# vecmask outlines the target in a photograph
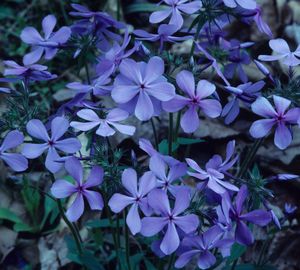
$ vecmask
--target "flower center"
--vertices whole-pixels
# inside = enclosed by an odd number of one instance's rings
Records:
[[[48,143],[49,146],[53,146],[54,144],[55,143],[51,140],[49,140]]]
[[[146,88],[144,84],[142,83],[140,86],[141,89],[144,90]]]

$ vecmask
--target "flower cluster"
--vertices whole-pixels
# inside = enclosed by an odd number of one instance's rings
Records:
[[[84,62],[86,79],[68,82],[67,87],[72,97],[47,119],[27,119],[26,125],[17,127],[21,131],[16,130],[8,131],[0,147],[0,158],[15,172],[30,171],[37,167],[28,165],[28,159],[34,159],[36,164],[44,164],[53,181],[50,194],[57,200],[72,197],[73,201],[64,214],[69,221],[76,222],[85,212],[85,200],[92,209],[100,212],[110,220],[111,232],[115,230],[113,223],[123,212],[125,224],[137,242],[141,237],[150,239],[142,241],[140,245],[151,242],[153,252],[161,257],[173,254],[175,268],[182,268],[196,257],[199,269],[208,269],[217,263],[217,257],[226,260],[234,244],[251,245],[254,240],[252,223],[263,228],[277,218],[268,207],[268,199],[265,193],[257,200],[251,192],[254,186],[246,180],[252,160],[244,162],[236,152],[234,140],[228,142],[225,158],[218,154],[213,155],[204,165],[198,156],[180,156],[177,151],[180,140],[179,134],[189,134],[188,145],[200,141],[192,135],[202,127],[200,118],[218,119],[228,125],[238,119],[241,108],[253,116],[257,115],[263,118],[255,121],[249,127],[249,135],[259,142],[275,130],[274,143],[281,150],[286,149],[293,141],[293,129],[299,132],[300,122],[300,108],[298,103],[283,96],[271,94],[265,88],[274,89],[281,83],[262,63],[252,58],[248,50],[254,43],[228,39],[223,28],[237,18],[247,25],[255,21],[259,30],[270,36],[270,29],[262,19],[262,12],[255,0],[192,1],[184,0],[163,0],[149,16],[149,21],[157,31],[153,34],[141,29],[130,32],[130,28],[103,11],[92,11],[80,4],[72,4],[73,11],[69,14],[76,19],[73,24],[54,31],[57,21],[54,15],[47,15],[42,22],[43,36],[34,27],[26,27],[19,38],[31,48],[23,59],[23,66],[11,60],[5,62],[4,81],[22,85],[24,99],[30,102],[30,92],[33,84],[56,78],[45,64],[63,51],[70,50],[74,61]],[[132,151],[133,166],[116,157],[120,153],[109,138],[119,133],[139,140],[139,148],[149,156],[146,163],[141,164]],[[269,42],[271,49],[277,54],[257,56],[260,61],[281,61],[291,69],[300,64],[300,51],[299,46],[293,53],[284,39],[274,39]],[[174,43],[180,43],[191,39],[192,45],[187,59],[178,59],[166,50]],[[158,118],[163,122],[169,113],[169,138],[160,142],[155,125]],[[153,127],[154,148],[148,139],[139,138],[137,121]],[[258,81],[250,81],[245,71],[245,66],[253,62],[265,77]],[[85,55],[94,53],[92,63]],[[11,90],[1,88],[8,96]],[[178,124],[172,123],[175,115]],[[168,150],[163,149],[166,142]],[[16,148],[16,152],[7,151]]]

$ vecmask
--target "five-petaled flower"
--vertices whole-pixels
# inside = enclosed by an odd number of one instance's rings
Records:
[[[72,154],[81,149],[81,144],[77,138],[72,138],[60,139],[67,131],[69,127],[69,123],[67,119],[63,117],[57,117],[52,120],[51,125],[51,136],[49,136],[46,128],[40,120],[36,119],[31,120],[27,123],[26,127],[28,134],[37,139],[44,142],[42,143],[26,143],[23,148],[22,153],[26,158],[32,159],[36,158],[43,154],[43,153],[48,150],[45,165],[50,172],[55,173],[62,167],[62,163],[58,162],[60,157],[56,149],[69,154]]]
[[[87,200],[92,210],[102,210],[104,205],[102,197],[97,191],[88,190],[93,187],[97,187],[101,184],[103,180],[104,172],[102,168],[98,166],[93,166],[89,175],[89,176],[85,182],[83,182],[83,168],[79,160],[74,157],[69,157],[65,163],[65,167],[70,176],[75,180],[75,185],[74,185],[67,181],[62,179],[56,180],[53,184],[51,188],[51,192],[53,196],[59,199],[69,197],[74,194],[76,194],[76,198],[66,213],[68,219],[73,222],[80,218],[84,211],[84,197]]]
[[[72,121],[70,124],[72,127],[82,131],[87,131],[92,129],[98,126],[96,133],[97,135],[105,137],[114,135],[116,131],[113,128],[124,134],[129,135],[133,135],[135,131],[135,127],[133,126],[117,123],[128,118],[129,114],[126,111],[116,108],[108,112],[105,117],[101,118],[91,109],[83,109],[76,113],[81,118],[89,122],[84,122]]]
[[[32,46],[32,51],[24,56],[23,60],[24,64],[28,65],[38,62],[42,56],[45,52],[45,59],[50,60],[55,56],[58,51],[59,47],[63,44],[67,42],[71,35],[71,29],[65,26],[60,28],[57,32],[52,32],[57,22],[56,18],[52,15],[49,15],[44,18],[42,22],[42,26],[44,34],[43,38],[34,27],[27,27],[22,31],[21,36],[22,41]]]
[[[183,215],[182,213],[189,207],[190,203],[190,196],[189,191],[185,190],[185,189],[175,195],[175,204],[173,209],[171,209],[168,197],[166,192],[160,189],[156,189],[149,193],[148,198],[148,203],[159,216],[157,217],[144,217],[142,220],[142,225],[141,234],[148,237],[152,236],[163,230],[166,226],[167,229],[160,245],[160,249],[164,254],[168,255],[176,251],[179,246],[180,242],[179,236],[177,232],[179,228],[184,232],[188,234],[194,232],[197,228],[199,224],[199,221],[197,216],[193,214],[189,214]]]
[[[260,138],[264,137],[269,133],[273,126],[276,126],[274,141],[275,145],[280,149],[284,149],[288,147],[292,140],[292,134],[291,129],[288,127],[293,124],[296,124],[300,114],[300,108],[294,108],[287,110],[291,103],[291,101],[285,98],[279,96],[274,95],[273,100],[275,105],[275,109],[268,100],[264,97],[260,97],[253,103],[251,107],[253,112],[268,119],[259,120],[255,121],[251,126],[250,130],[250,134],[255,138]]]
[[[261,55],[257,58],[262,61],[273,61],[282,60],[284,65],[291,66],[296,66],[300,64],[300,59],[296,57],[300,57],[300,44],[294,52],[291,52],[291,51],[288,44],[287,43],[284,39],[279,38],[279,39],[270,40],[269,43],[270,48],[277,54],[273,55]]]
[[[130,112],[134,112],[136,117],[140,120],[144,121],[148,120],[154,115],[159,113],[161,106],[160,101],[170,101],[175,95],[175,88],[171,83],[167,82],[167,79],[163,76],[164,72],[164,61],[159,57],[151,57],[148,63],[142,62],[136,62],[131,59],[124,59],[120,65],[120,74],[115,78],[114,87],[112,91],[112,97],[116,103],[120,103],[122,108]]]
[[[151,210],[148,205],[147,199],[147,195],[150,191],[156,187],[156,179],[154,174],[149,171],[143,174],[139,181],[139,186],[137,180],[137,174],[135,170],[130,168],[123,171],[122,177],[122,184],[125,188],[128,195],[124,195],[119,193],[115,193],[110,200],[108,204],[113,212],[118,213],[122,211],[126,207],[131,204],[131,206],[126,218],[126,222],[133,235],[141,231],[141,220],[138,209],[141,209],[145,215],[149,214]]]
[[[198,113],[199,108],[208,116],[212,118],[216,118],[221,114],[222,108],[220,102],[214,99],[208,99],[207,97],[211,95],[215,92],[216,88],[214,85],[206,80],[200,80],[195,89],[195,82],[193,74],[191,72],[184,70],[179,73],[176,77],[176,81],[179,87],[188,97],[177,95],[171,100],[163,103],[163,109],[169,112],[176,112],[182,109],[187,106],[188,109],[183,115],[180,122],[181,126],[186,133],[192,133],[197,130],[200,124]]]

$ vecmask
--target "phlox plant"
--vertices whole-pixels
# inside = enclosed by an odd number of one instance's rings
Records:
[[[284,174],[263,178],[254,164],[256,154],[266,137],[274,136],[274,145],[281,150],[287,149],[293,141],[293,132],[300,132],[300,100],[293,91],[285,92],[285,86],[291,88],[298,80],[293,71],[300,63],[300,45],[294,51],[283,38],[273,38],[271,30],[262,18],[263,9],[253,0],[162,0],[151,13],[146,11],[151,29],[135,29],[104,11],[92,11],[87,6],[76,4],[68,5],[70,25],[61,26],[54,13],[46,16],[38,29],[27,25],[19,36],[28,47],[22,61],[6,59],[2,81],[7,84],[0,89],[12,105],[9,112],[5,112],[1,133],[0,157],[12,176],[41,193],[44,197],[53,201],[59,219],[67,224],[70,236],[66,238],[69,250],[68,259],[86,269],[180,269],[235,269],[243,262],[240,256],[256,241],[255,232],[259,226],[269,238],[283,226],[283,221],[277,217],[270,206],[272,192],[266,185],[272,181],[293,181],[298,175]],[[215,154],[203,162],[198,156],[189,154],[191,145],[205,144],[205,138],[200,138],[194,133],[205,125],[203,118],[229,125],[239,118],[241,105],[255,121],[248,126],[249,150],[239,151],[234,139],[219,147],[226,148],[225,155]],[[49,85],[61,79],[60,74],[53,74],[49,63],[62,56],[65,62],[76,62],[79,76],[65,84],[68,100],[51,105],[47,115],[40,114],[32,93],[44,81]],[[251,48],[256,44],[227,37],[225,27],[238,20],[243,26],[254,24],[269,41],[272,55],[253,55]],[[287,66],[288,74],[271,74],[264,61]],[[262,80],[250,81],[244,67],[252,63],[262,75]],[[125,150],[114,142],[120,137],[133,139],[139,147]],[[30,180],[33,172],[43,172],[43,181],[50,182],[41,189]],[[189,52],[180,54],[169,51],[173,43],[186,44]],[[267,260],[258,260],[251,269],[258,269],[271,263]],[[8,121],[11,114],[23,116],[17,122]],[[149,136],[142,139],[140,129],[149,129]],[[288,216],[296,209],[287,204],[285,211]],[[121,1],[119,0],[117,17],[121,18]],[[81,230],[88,228],[88,233],[83,237]],[[178,148],[185,148],[184,154]]]

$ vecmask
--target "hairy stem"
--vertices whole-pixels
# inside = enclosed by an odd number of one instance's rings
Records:
[[[151,118],[150,121],[152,126],[155,143],[155,147],[157,151],[158,149],[159,144],[158,140],[158,137],[155,125],[153,118]]]
[[[173,113],[169,113],[169,129],[168,144],[168,153],[171,157],[172,155],[172,151],[173,135]]]

